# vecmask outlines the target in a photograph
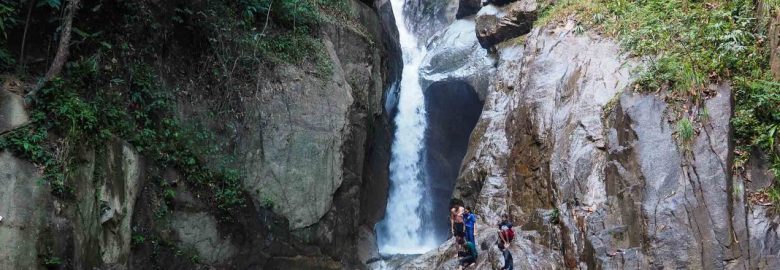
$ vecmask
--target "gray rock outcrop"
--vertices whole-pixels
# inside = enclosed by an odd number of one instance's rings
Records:
[[[476,27],[477,37],[482,48],[491,48],[495,45],[504,41],[526,34],[531,31],[533,24],[537,17],[537,13],[540,8],[536,0],[521,0],[512,3],[505,7],[498,7],[493,5],[489,5],[481,9],[476,18]]]
[[[152,267],[191,269],[198,267],[232,267],[240,269],[280,269],[361,267],[357,249],[359,241],[373,238],[370,228],[382,217],[387,193],[390,152],[393,83],[400,75],[401,56],[394,25],[389,1],[349,1],[354,20],[349,22],[336,20],[323,22],[315,33],[323,43],[324,55],[332,66],[296,65],[278,62],[254,65],[242,71],[256,76],[257,80],[233,82],[224,93],[202,85],[200,75],[186,66],[197,61],[178,62],[177,46],[171,46],[172,56],[161,57],[155,71],[175,93],[179,120],[197,123],[215,132],[221,155],[233,158],[228,165],[240,168],[246,190],[246,203],[229,216],[214,203],[214,198],[191,185],[177,170],[145,159],[119,138],[100,146],[75,145],[77,161],[67,183],[77,200],[59,199],[52,195],[47,185],[35,185],[40,169],[5,152],[0,161],[0,173],[12,184],[0,187],[0,215],[5,218],[0,224],[0,239],[20,247],[0,252],[0,269],[33,269],[42,267],[47,258],[74,269],[144,269]],[[27,123],[21,96],[0,92],[0,130],[5,131]],[[364,257],[376,257],[376,250],[369,250]],[[217,166],[218,162],[205,157],[207,164]]]
[[[273,210],[289,220],[290,230],[308,243],[325,247],[323,251],[336,258],[355,260],[360,225],[372,226],[382,217],[387,193],[390,150],[391,113],[385,103],[391,101],[391,84],[400,74],[400,48],[397,43],[397,34],[383,24],[393,23],[380,20],[393,18],[389,1],[376,1],[376,9],[358,1],[352,1],[353,14],[359,23],[357,27],[334,22],[323,25],[320,33],[325,45],[325,53],[332,63],[332,75],[313,74],[309,67],[281,63],[277,66],[256,71],[263,79],[254,84],[236,89],[237,99],[229,100],[215,95],[220,93],[203,93],[193,90],[190,95],[179,100],[180,116],[200,122],[219,132],[219,140],[225,143],[226,154],[237,157],[236,166],[241,167],[246,179],[245,185],[256,203],[273,202]],[[210,117],[212,111],[218,111],[227,106],[233,107],[234,113]],[[197,89],[197,85],[190,85],[184,80],[182,89]]]
[[[73,203],[53,197],[48,183],[41,181],[40,168],[28,162],[17,159],[10,153],[4,151],[0,157],[0,169],[4,177],[0,191],[0,214],[5,217],[0,225],[0,240],[7,245],[0,253],[0,269],[34,269],[46,265],[53,266],[69,264],[78,269],[89,269],[97,267],[106,267],[114,269],[128,269],[131,245],[132,217],[139,189],[143,184],[143,159],[126,144],[118,141],[114,141],[97,150],[82,150],[77,155],[81,164],[66,181],[73,184],[74,196],[80,196],[77,202]]]
[[[478,241],[482,253],[476,269],[491,269],[500,265],[494,227],[501,213],[512,214],[519,234],[510,249],[519,269],[558,269],[562,268],[607,269],[683,268],[694,269],[774,269],[778,264],[777,218],[767,213],[766,206],[752,205],[746,201],[747,191],[765,187],[774,180],[760,157],[747,163],[744,173],[734,173],[732,127],[733,93],[727,81],[708,88],[709,98],[699,106],[689,105],[680,117],[672,114],[681,104],[670,102],[661,94],[634,92],[632,70],[641,65],[639,61],[626,57],[614,41],[592,33],[574,34],[575,22],[533,29],[522,44],[509,42],[498,45],[498,65],[487,92],[482,115],[474,130],[453,197],[461,198],[480,215]],[[446,268],[455,265],[455,248],[448,241],[438,249],[401,264],[400,269]],[[694,136],[689,139],[680,138],[675,118],[697,116],[699,111],[707,111],[707,118],[694,121]]]
[[[456,19],[456,15],[459,8],[459,0],[410,0],[405,2],[403,13],[405,12],[409,29],[415,33],[419,41],[424,44],[432,36],[436,33],[445,28]]]

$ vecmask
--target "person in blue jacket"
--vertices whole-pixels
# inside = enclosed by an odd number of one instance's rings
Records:
[[[465,233],[465,237],[467,241],[474,243],[476,243],[475,239],[476,229],[476,220],[477,216],[472,212],[470,207],[466,207],[465,210],[464,215]]]

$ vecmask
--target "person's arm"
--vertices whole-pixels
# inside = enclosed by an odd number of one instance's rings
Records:
[[[472,214],[473,216],[474,222],[473,229],[473,233],[476,239],[477,232],[477,228],[476,215]]]
[[[453,212],[453,211],[451,208],[449,216],[451,225],[451,233],[454,237],[454,219],[452,214]]]

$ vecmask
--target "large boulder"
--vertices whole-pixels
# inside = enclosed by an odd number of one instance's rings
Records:
[[[475,23],[470,18],[456,21],[432,37],[428,48],[428,52],[421,66],[421,87],[426,92],[432,84],[446,82],[464,82],[473,88],[479,96],[480,100],[485,100],[489,84],[495,70],[494,66],[495,60],[487,54],[486,50],[481,50],[474,31]]]
[[[493,5],[489,5],[481,9],[476,18],[476,28],[477,35],[480,45],[484,48],[491,48],[495,45],[502,42],[529,33],[536,19],[539,6],[536,0],[521,0],[504,7],[498,7]]]
[[[318,36],[323,42],[322,55],[330,61],[330,66],[302,65],[279,63],[247,67],[247,72],[263,79],[236,83],[228,98],[222,93],[206,91],[187,76],[174,75],[172,84],[182,91],[177,97],[179,116],[189,121],[198,122],[215,131],[224,154],[236,158],[232,165],[242,169],[247,190],[256,205],[272,205],[274,211],[289,220],[289,228],[298,238],[319,246],[329,255],[353,264],[357,259],[355,248],[358,238],[358,228],[362,225],[372,226],[383,214],[387,193],[391,127],[387,102],[393,94],[385,94],[392,82],[399,76],[400,48],[393,32],[382,24],[393,17],[387,1],[376,1],[376,9],[360,1],[351,1],[354,23],[347,24],[337,21],[329,21],[320,25]]]
[[[451,23],[456,20],[456,15],[459,8],[459,0],[406,0],[404,6],[404,12],[407,20],[406,22],[410,29],[415,35],[421,44],[425,44],[428,39],[436,33],[445,28]]]
[[[29,117],[24,109],[24,98],[16,93],[12,92],[17,89],[21,89],[21,83],[17,80],[13,78],[8,78],[2,81],[4,82],[0,91],[0,132],[3,132],[11,130],[29,122]]]

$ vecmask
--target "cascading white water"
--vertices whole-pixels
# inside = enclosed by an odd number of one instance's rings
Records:
[[[427,52],[425,46],[418,43],[416,36],[408,29],[403,11],[404,0],[391,0],[394,15],[399,34],[399,39],[403,56],[403,68],[398,105],[398,113],[395,119],[396,129],[392,149],[392,157],[390,167],[390,177],[391,187],[385,219],[379,223],[379,237],[378,241],[380,252],[384,254],[422,254],[438,246],[431,233],[426,233],[422,230],[423,202],[423,197],[426,191],[424,185],[422,162],[425,130],[427,125],[424,98],[419,79],[420,66]]]

